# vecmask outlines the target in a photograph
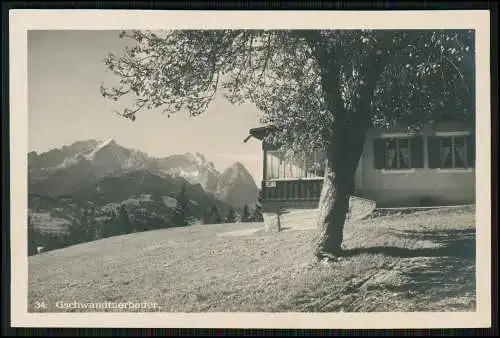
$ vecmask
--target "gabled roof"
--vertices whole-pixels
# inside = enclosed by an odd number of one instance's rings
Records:
[[[266,126],[265,126],[253,128],[249,130],[249,135],[245,138],[243,142],[246,143],[251,137],[255,137],[256,139],[261,140],[273,129],[275,128],[274,126],[270,125]]]

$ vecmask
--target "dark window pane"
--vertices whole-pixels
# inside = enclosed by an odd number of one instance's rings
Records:
[[[440,138],[435,136],[431,136],[427,138],[428,145],[429,167],[432,168],[439,168],[440,166]]]
[[[409,146],[409,140],[407,139],[400,139],[399,142],[399,148],[408,148]]]
[[[468,135],[466,138],[467,144],[467,161],[468,167],[475,167],[475,136],[473,133],[472,135]]]
[[[404,169],[406,169],[410,167],[410,157],[409,148],[400,148],[398,153],[399,161],[399,168]]]
[[[399,168],[401,169],[405,169],[410,168],[410,155],[409,140],[407,139],[400,139],[398,140],[399,146],[399,150],[398,154],[399,158]]]
[[[397,141],[394,139],[387,139],[387,149],[396,149],[397,147]]]
[[[383,169],[385,166],[385,144],[386,140],[382,139],[375,139],[374,142],[374,168],[377,169]]]
[[[398,167],[397,160],[398,162],[398,156],[397,149],[388,149],[387,151],[387,155],[385,167],[388,169],[397,169]]]
[[[411,146],[411,167],[414,168],[423,168],[423,137],[421,136],[417,136],[412,138],[410,142]]]
[[[452,168],[453,166],[453,156],[452,147],[450,146],[441,146],[440,149],[440,155],[441,167],[444,168]]]
[[[442,137],[441,140],[441,147],[451,147],[452,143],[452,138],[450,137]]]
[[[455,146],[463,146],[465,143],[465,137],[461,137],[463,136],[459,137],[455,137],[454,140]]]
[[[455,150],[454,148],[455,156],[455,167],[458,168],[466,168],[467,166],[467,162],[466,155],[467,157],[465,146],[463,145],[456,145],[455,143]]]

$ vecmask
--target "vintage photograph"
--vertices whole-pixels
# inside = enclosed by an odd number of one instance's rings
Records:
[[[477,32],[474,28],[368,29],[246,29],[31,29],[27,31],[27,100],[26,201],[27,313],[350,313],[475,312],[478,307],[476,249],[477,244],[476,177],[478,131],[476,98],[477,56]]]

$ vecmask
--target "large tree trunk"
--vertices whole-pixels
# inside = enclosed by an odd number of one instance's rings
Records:
[[[366,135],[370,122],[370,106],[377,81],[382,73],[389,55],[382,55],[382,51],[390,51],[393,41],[390,37],[383,40],[385,32],[381,36],[382,45],[370,51],[372,52],[357,69],[359,75],[358,82],[351,84],[353,92],[350,98],[349,106],[345,104],[341,89],[345,86],[341,74],[345,70],[342,66],[349,65],[356,66],[349,61],[343,49],[324,40],[321,35],[308,30],[304,35],[310,45],[321,71],[321,81],[325,105],[334,118],[331,138],[327,148],[327,167],[319,204],[319,217],[318,221],[319,235],[316,243],[315,256],[319,259],[342,255],[343,230],[349,206],[350,197],[354,189],[355,173],[362,153]]]
[[[352,125],[344,124],[342,128],[338,128],[336,134],[330,143],[327,149],[327,163],[325,176],[319,204],[319,211],[318,228],[319,232],[315,249],[315,257],[320,260],[326,258],[339,257],[342,253],[342,246],[344,225],[349,206],[349,199],[354,189],[355,173],[362,153],[365,140],[366,130],[363,126],[359,125],[354,128]]]

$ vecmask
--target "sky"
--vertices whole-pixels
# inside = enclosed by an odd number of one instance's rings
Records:
[[[258,126],[259,112],[252,104],[237,106],[233,105],[218,95],[204,114],[196,117],[189,117],[187,113],[181,111],[169,118],[158,110],[141,111],[134,122],[113,113],[113,109],[123,108],[123,103],[111,101],[102,97],[100,93],[100,86],[116,83],[117,77],[105,68],[103,60],[110,53],[121,55],[126,44],[126,40],[118,38],[119,31],[60,31],[28,31],[28,139],[29,151],[43,152],[82,140],[94,139],[104,141],[112,138],[120,145],[145,152],[152,156],[160,157],[189,152],[199,152],[215,165],[218,170],[222,171],[235,162],[241,162],[253,176],[257,184],[262,178],[262,162],[261,143],[252,137],[246,144],[242,142],[248,135],[249,129]]]

